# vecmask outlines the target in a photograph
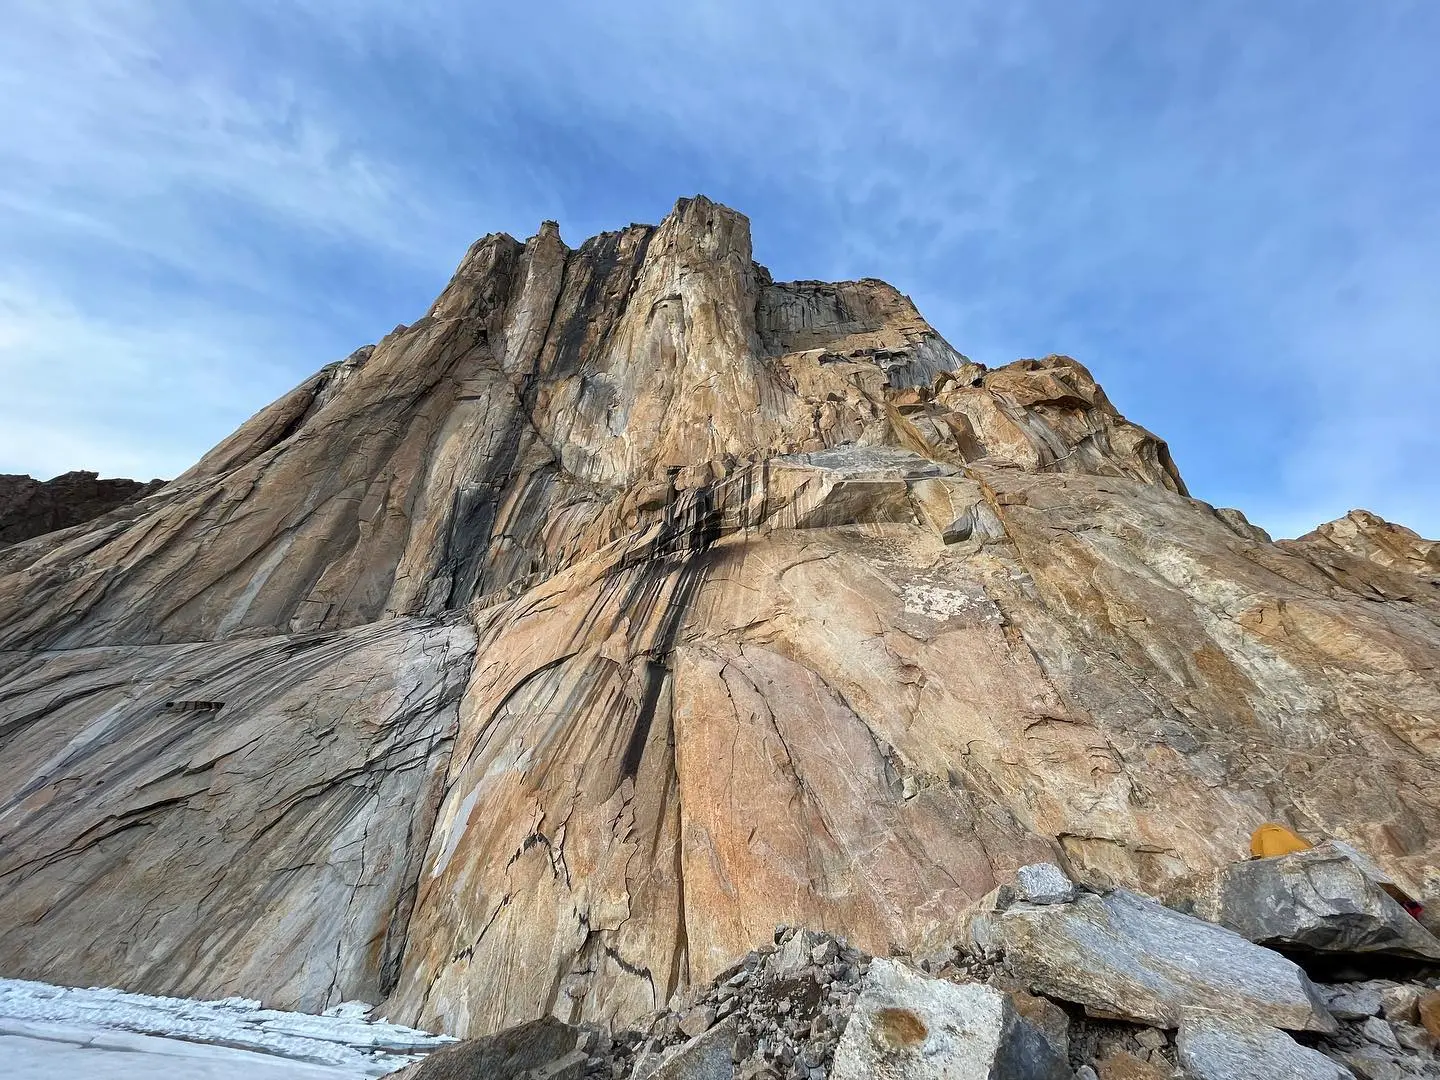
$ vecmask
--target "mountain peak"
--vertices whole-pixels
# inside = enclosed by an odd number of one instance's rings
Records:
[[[1440,703],[1440,600],[1429,543],[1358,512],[1301,540],[1273,543],[1239,514],[1190,499],[1162,440],[1119,415],[1083,364],[1055,355],[988,369],[965,358],[886,282],[776,282],[754,262],[744,215],[694,196],[655,226],[633,226],[567,247],[551,222],[524,243],[500,233],[476,241],[427,315],[319,372],[261,411],[173,483],[85,525],[0,548],[0,964],[8,975],[322,1009],[343,1000],[382,1002],[389,1017],[464,1035],[552,1013],[596,1022],[633,1020],[720,973],[780,924],[836,927],[869,953],[922,947],[1023,864],[1047,862],[1154,894],[1241,857],[1262,821],[1357,844],[1408,894],[1435,903],[1440,804],[1426,755]]]

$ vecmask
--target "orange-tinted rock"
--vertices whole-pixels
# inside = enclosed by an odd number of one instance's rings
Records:
[[[1417,1011],[1421,1024],[1432,1037],[1440,1040],[1440,990],[1431,990],[1421,995],[1417,1001]]]
[[[1100,1080],[1170,1080],[1171,1070],[1142,1059],[1126,1051],[1116,1051],[1096,1063],[1096,1070]]]

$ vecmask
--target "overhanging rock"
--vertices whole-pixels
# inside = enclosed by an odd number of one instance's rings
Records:
[[[1411,916],[1343,847],[1326,842],[1311,849],[1277,857],[1236,863],[1201,878],[1189,892],[1194,914],[1234,930],[1250,940],[1288,951],[1337,954],[1382,954],[1420,960],[1440,960],[1440,941]]]

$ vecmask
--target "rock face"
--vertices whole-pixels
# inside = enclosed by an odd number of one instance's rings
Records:
[[[24,475],[0,474],[0,546],[26,540],[36,536],[85,523],[158,490],[164,481],[154,480],[147,483],[125,479],[99,479],[95,472],[74,471],[43,482]]]
[[[1353,954],[1377,954],[1440,962],[1440,942],[1365,873],[1364,868],[1342,848],[1329,843],[1285,856],[1240,862],[1205,876],[1194,890],[1194,913],[1209,921],[1219,923],[1254,941],[1290,951]]]
[[[922,943],[1024,864],[1048,862],[1153,893],[1243,855],[1250,831],[1268,819],[1363,846],[1409,893],[1433,900],[1440,829],[1440,595],[1427,542],[1367,518],[1275,544],[1242,518],[1191,499],[1162,441],[1121,417],[1082,365],[1058,356],[987,370],[954,351],[899,292],[878,281],[777,283],[753,261],[746,218],[700,198],[682,201],[660,226],[633,226],[568,249],[551,223],[524,244],[502,234],[478,241],[428,315],[322,371],[261,412],[174,482],[97,520],[0,548],[0,974],[320,1008],[345,999],[381,1000],[393,1020],[479,1035],[550,1013],[568,1021],[636,1018],[714,976],[779,923],[840,929],[872,953]]]

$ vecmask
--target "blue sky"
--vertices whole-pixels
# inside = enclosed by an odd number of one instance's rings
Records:
[[[1145,0],[906,3],[472,3],[292,0],[5,0],[0,55],[0,393],[0,470],[48,476],[74,467],[137,477],[173,476],[250,414],[317,368],[422,313],[474,237],[500,229],[525,238],[543,218],[559,219],[566,241],[664,215],[678,196],[702,192],[751,216],[757,257],[780,278],[883,277],[903,289],[956,348],[988,364],[1064,351],[1088,364],[1126,415],[1167,438],[1194,495],[1238,507],[1278,535],[1295,535],[1358,505],[1440,537],[1440,3],[1291,1],[1166,4]]]

